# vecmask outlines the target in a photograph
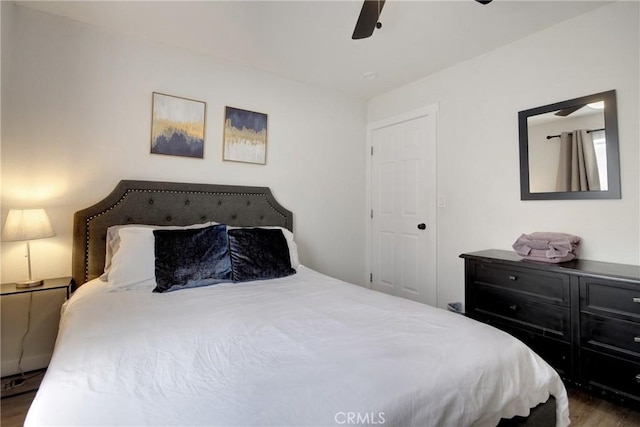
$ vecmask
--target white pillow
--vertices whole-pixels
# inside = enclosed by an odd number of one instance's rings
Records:
[[[108,276],[107,290],[129,289],[142,282],[155,278],[155,260],[154,237],[152,228],[132,227],[130,228],[123,228],[119,230],[119,237],[120,241],[119,248],[113,256]]]
[[[107,281],[109,272],[110,272],[113,255],[116,253],[119,248],[120,242],[119,230],[125,227],[132,227],[149,228],[154,227],[150,225],[138,224],[129,224],[127,225],[120,225],[112,226],[108,227],[106,235],[105,267],[103,273],[100,277],[100,280]]]
[[[283,233],[288,245],[290,257],[291,267],[297,270],[300,265],[297,248],[294,238],[294,234],[289,230],[285,228],[277,226],[248,227],[227,226],[227,230],[242,228],[252,228],[275,229],[280,229]]]
[[[185,226],[168,226],[130,225],[109,227],[107,234],[107,259],[110,249],[112,254],[109,261],[105,260],[105,272],[99,278],[108,282],[107,289],[112,290],[128,289],[136,287],[155,287],[155,242],[153,231],[160,229],[168,230],[177,229],[196,229],[218,224],[214,222]]]

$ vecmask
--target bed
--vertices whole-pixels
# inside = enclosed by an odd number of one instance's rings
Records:
[[[64,307],[53,357],[25,421],[26,426],[58,425],[301,426],[353,425],[424,426],[568,425],[568,398],[558,373],[522,343],[503,332],[460,315],[377,292],[332,278],[299,264],[293,236],[293,214],[277,202],[268,188],[122,180],[111,194],[90,208],[75,213],[72,275],[78,287]],[[203,245],[216,248],[225,237],[232,275],[228,281],[226,260],[218,250],[198,252]],[[202,259],[215,256],[218,261],[189,265],[184,274],[175,260]],[[217,271],[201,273],[215,263]]]

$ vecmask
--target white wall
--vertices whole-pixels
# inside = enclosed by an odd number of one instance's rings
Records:
[[[362,284],[364,278],[365,212],[365,155],[366,101],[249,69],[225,64],[202,55],[127,36],[2,2],[2,223],[10,207],[46,207],[58,236],[32,242],[33,276],[52,277],[71,275],[72,213],[104,198],[121,179],[138,179],[269,186],[280,203],[294,212],[294,229],[302,263],[317,270],[348,281]],[[207,102],[204,160],[150,154],[151,101],[154,91]],[[268,114],[267,166],[222,161],[223,113],[226,105]],[[5,242],[1,249],[2,283],[26,278],[27,273],[23,242]],[[32,363],[24,369],[35,369],[39,355],[50,353],[51,324],[32,325],[28,344]],[[19,353],[3,337],[3,376],[10,358]],[[10,321],[22,326],[22,317]]]
[[[368,105],[368,121],[373,122],[435,103],[439,103],[438,124],[438,194],[446,197],[447,206],[438,211],[438,304],[443,307],[449,301],[464,301],[463,261],[457,257],[460,253],[491,248],[508,250],[520,234],[536,231],[557,231],[575,234],[583,237],[582,258],[619,263],[640,264],[639,151],[639,61],[639,4],[635,2],[617,2],[576,18],[372,99]],[[621,168],[622,200],[520,201],[517,112],[523,110],[612,89],[617,91]]]
[[[3,67],[9,64],[8,75],[3,77],[2,158],[2,213],[13,207],[45,206],[58,237],[32,242],[34,274],[46,277],[70,274],[72,214],[106,196],[121,178],[270,186],[279,202],[294,212],[294,222],[302,263],[349,281],[360,282],[364,276],[364,226],[365,198],[364,194],[366,102],[250,69],[226,65],[205,56],[125,36],[18,6],[15,10],[11,58],[2,57]],[[151,96],[154,91],[207,102],[205,159],[150,155]],[[223,113],[226,105],[267,113],[269,124],[266,166],[222,161]],[[26,274],[22,243],[5,243],[2,248],[3,282],[19,279]]]

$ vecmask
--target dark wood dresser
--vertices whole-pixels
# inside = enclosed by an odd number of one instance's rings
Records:
[[[465,261],[465,281],[466,315],[506,331],[523,341],[558,371],[564,380],[592,391],[640,407],[640,266],[581,260],[555,264],[525,261],[513,251],[487,250],[460,255]]]

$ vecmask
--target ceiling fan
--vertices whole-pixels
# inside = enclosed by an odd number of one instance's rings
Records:
[[[583,105],[579,105],[570,107],[560,110],[558,110],[555,114],[556,116],[565,117],[580,109],[586,105],[587,104],[581,104]]]
[[[364,0],[364,2],[358,19],[352,36],[352,39],[356,40],[370,37],[373,33],[375,29],[380,29],[383,25],[379,20],[381,12],[385,3],[385,0]],[[479,3],[484,4],[489,4],[492,0],[474,0]]]

